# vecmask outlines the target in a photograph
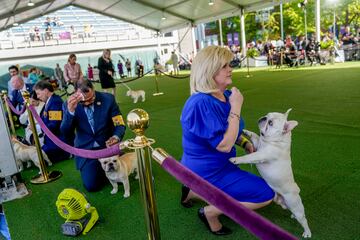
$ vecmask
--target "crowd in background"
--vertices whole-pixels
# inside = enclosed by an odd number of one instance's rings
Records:
[[[333,58],[339,57],[339,50],[343,50],[344,54],[343,61],[360,60],[360,28],[357,29],[356,32],[352,31],[348,25],[344,29],[343,27],[337,37],[334,36],[333,32],[329,31],[323,35],[320,42],[316,42],[314,34],[309,35],[307,39],[302,35],[294,37],[288,34],[284,40],[280,38],[276,39],[268,39],[264,41],[260,40],[253,41],[246,43],[247,51],[254,50],[258,53],[258,56],[266,56],[268,65],[276,65],[285,64],[291,67],[304,64],[307,60],[312,65],[317,63],[321,64],[325,64]],[[241,50],[239,46],[232,45],[230,48],[234,55],[234,66],[239,66],[241,59]]]
[[[55,38],[75,38],[80,37],[84,38],[91,37],[93,36],[94,32],[93,26],[90,24],[85,24],[83,25],[83,29],[80,31],[75,29],[74,25],[67,26],[67,31],[63,33],[63,28],[61,33],[60,30],[59,32],[60,27],[64,26],[64,24],[60,19],[60,18],[55,16],[54,18],[47,17],[42,27],[34,26],[30,27],[28,32],[30,41],[36,41],[49,40],[54,39],[54,35],[55,34],[59,34],[59,36]],[[64,33],[68,33],[68,35],[64,34]],[[55,33],[54,32],[55,29]]]

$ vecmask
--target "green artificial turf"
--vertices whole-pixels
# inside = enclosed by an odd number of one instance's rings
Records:
[[[292,165],[295,179],[301,189],[301,195],[305,208],[306,214],[314,239],[329,240],[333,239],[346,240],[360,239],[360,159],[359,155],[360,137],[360,63],[348,63],[320,67],[278,70],[270,69],[251,69],[252,77],[246,78],[245,68],[233,73],[233,84],[241,90],[245,99],[242,111],[248,129],[257,132],[257,119],[268,112],[278,111],[284,112],[289,108],[293,108],[288,118],[296,120],[300,123],[293,131],[292,154]],[[25,170],[22,174],[31,192],[30,196],[3,204],[13,239],[68,239],[61,234],[60,226],[64,221],[57,212],[55,202],[59,193],[65,188],[71,187],[86,192],[81,184],[79,172],[75,170],[74,160],[67,160],[54,165],[49,169],[62,171],[64,177],[54,182],[43,185],[31,185],[28,180],[39,171],[34,168]],[[130,98],[125,96],[126,88],[118,84],[117,100],[124,116],[133,108],[143,108],[150,114],[150,126],[145,135],[156,140],[155,147],[161,147],[178,160],[182,155],[180,116],[183,105],[189,95],[189,79],[177,79],[161,76],[159,80],[159,87],[165,94],[161,96],[152,96],[156,89],[153,75],[127,84],[134,89],[142,89],[146,91],[146,102],[133,104]],[[131,195],[127,200],[122,197],[123,187],[119,185],[119,194],[110,195],[111,188],[110,184],[101,191],[94,193],[85,193],[88,200],[99,211],[100,221],[86,236],[80,236],[81,239],[125,239],[134,240],[147,239],[144,217],[144,212],[137,180],[131,178]],[[203,240],[220,238],[210,234],[197,216],[197,209],[205,204],[198,202],[193,208],[185,209],[179,204],[180,194],[180,184],[153,160],[153,173],[155,181],[156,198],[162,239],[184,239]],[[290,218],[290,213],[275,204],[271,204],[257,212],[300,238],[303,230],[295,220]],[[232,229],[234,233],[220,239],[257,239],[224,215],[221,219],[222,223]],[[256,174],[256,167],[247,165],[242,167]],[[130,138],[134,136],[128,129],[125,138]]]

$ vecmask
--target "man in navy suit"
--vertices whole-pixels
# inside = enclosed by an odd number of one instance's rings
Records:
[[[75,83],[75,93],[69,97],[63,106],[64,118],[61,125],[61,131],[70,137],[76,130],[74,144],[75,147],[83,149],[102,149],[108,147],[121,141],[125,132],[125,125],[119,108],[116,103],[114,96],[110,94],[95,91],[91,82],[86,80]],[[108,181],[102,168],[100,162],[96,159],[89,159],[75,156],[77,170],[80,170],[83,183],[87,191],[99,191]]]
[[[11,100],[13,106],[19,110],[21,109],[24,104],[24,100],[22,96],[22,91],[27,91],[31,93],[32,91],[32,89],[30,85],[25,84],[23,80],[20,76],[16,75],[12,77],[10,81],[12,87],[12,91],[9,93],[9,97]]]
[[[9,98],[12,104],[17,110],[21,110],[23,108],[24,104],[24,100],[21,92],[24,91],[32,92],[32,90],[30,86],[26,85],[21,77],[17,75],[13,75],[15,76],[12,76],[10,82],[12,90],[9,94]],[[19,120],[19,116],[14,113],[13,114],[14,121],[15,127],[21,126],[20,125]]]
[[[41,80],[36,83],[34,87],[34,91],[36,92],[38,99],[39,99],[46,104],[40,114],[42,120],[49,130],[58,137],[63,140],[64,139],[60,131],[60,127],[63,116],[62,107],[63,102],[60,96],[54,94],[53,86],[49,82],[45,80]],[[44,135],[44,144],[42,148],[52,162],[56,162],[62,160],[69,159],[70,155],[55,145],[48,136]]]

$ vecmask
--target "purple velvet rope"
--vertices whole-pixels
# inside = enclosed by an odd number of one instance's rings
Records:
[[[19,111],[12,105],[11,101],[7,98],[6,97],[6,101],[11,110],[17,115],[20,115],[24,113],[26,109],[26,105],[24,104],[21,110]]]
[[[36,120],[44,132],[57,146],[65,151],[70,153],[74,155],[86,158],[95,159],[110,157],[115,155],[119,155],[121,152],[119,148],[119,144],[114,145],[108,148],[99,150],[93,150],[79,149],[71,146],[63,142],[48,129],[44,123],[41,118],[37,113],[34,107],[30,105],[29,108],[32,113],[33,116]]]
[[[295,240],[297,238],[266,219],[255,212],[244,207],[236,200],[200,177],[196,174],[182,165],[177,161],[171,157],[167,157],[163,162],[161,166],[178,180],[202,197],[210,204],[216,207],[229,217],[255,235],[261,239],[266,240]]]

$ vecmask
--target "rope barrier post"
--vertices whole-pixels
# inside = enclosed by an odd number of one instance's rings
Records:
[[[10,127],[12,135],[16,135],[15,126],[14,124],[12,112],[6,100],[8,98],[6,89],[1,91],[1,95],[3,98],[5,103],[5,107],[8,114],[8,118],[10,123]]]
[[[141,109],[133,109],[127,116],[127,125],[136,135],[135,139],[130,139],[127,147],[130,149],[135,149],[137,156],[139,176],[139,181],[141,192],[145,213],[145,220],[147,228],[149,240],[161,240],[159,223],[156,204],[152,171],[151,163],[150,150],[150,145],[156,142],[152,139],[149,139],[144,136],[144,131],[148,128],[149,124],[149,117],[147,112]]]
[[[249,70],[249,56],[246,56],[247,60],[247,73],[246,78],[252,77],[251,76]]]
[[[156,69],[155,72],[155,79],[156,89],[156,93],[153,94],[153,96],[157,96],[165,94],[163,92],[159,92],[158,79],[158,77],[156,73]]]
[[[42,153],[42,151],[39,140],[35,122],[32,113],[29,108],[30,102],[29,97],[30,99],[30,93],[26,91],[22,92],[22,94],[23,98],[24,96],[26,107],[27,105],[27,110],[31,128],[39,160],[41,173],[33,177],[30,181],[31,183],[36,184],[42,184],[50,182],[55,180],[61,177],[62,175],[61,171],[56,171],[48,172],[46,168],[45,162]]]

